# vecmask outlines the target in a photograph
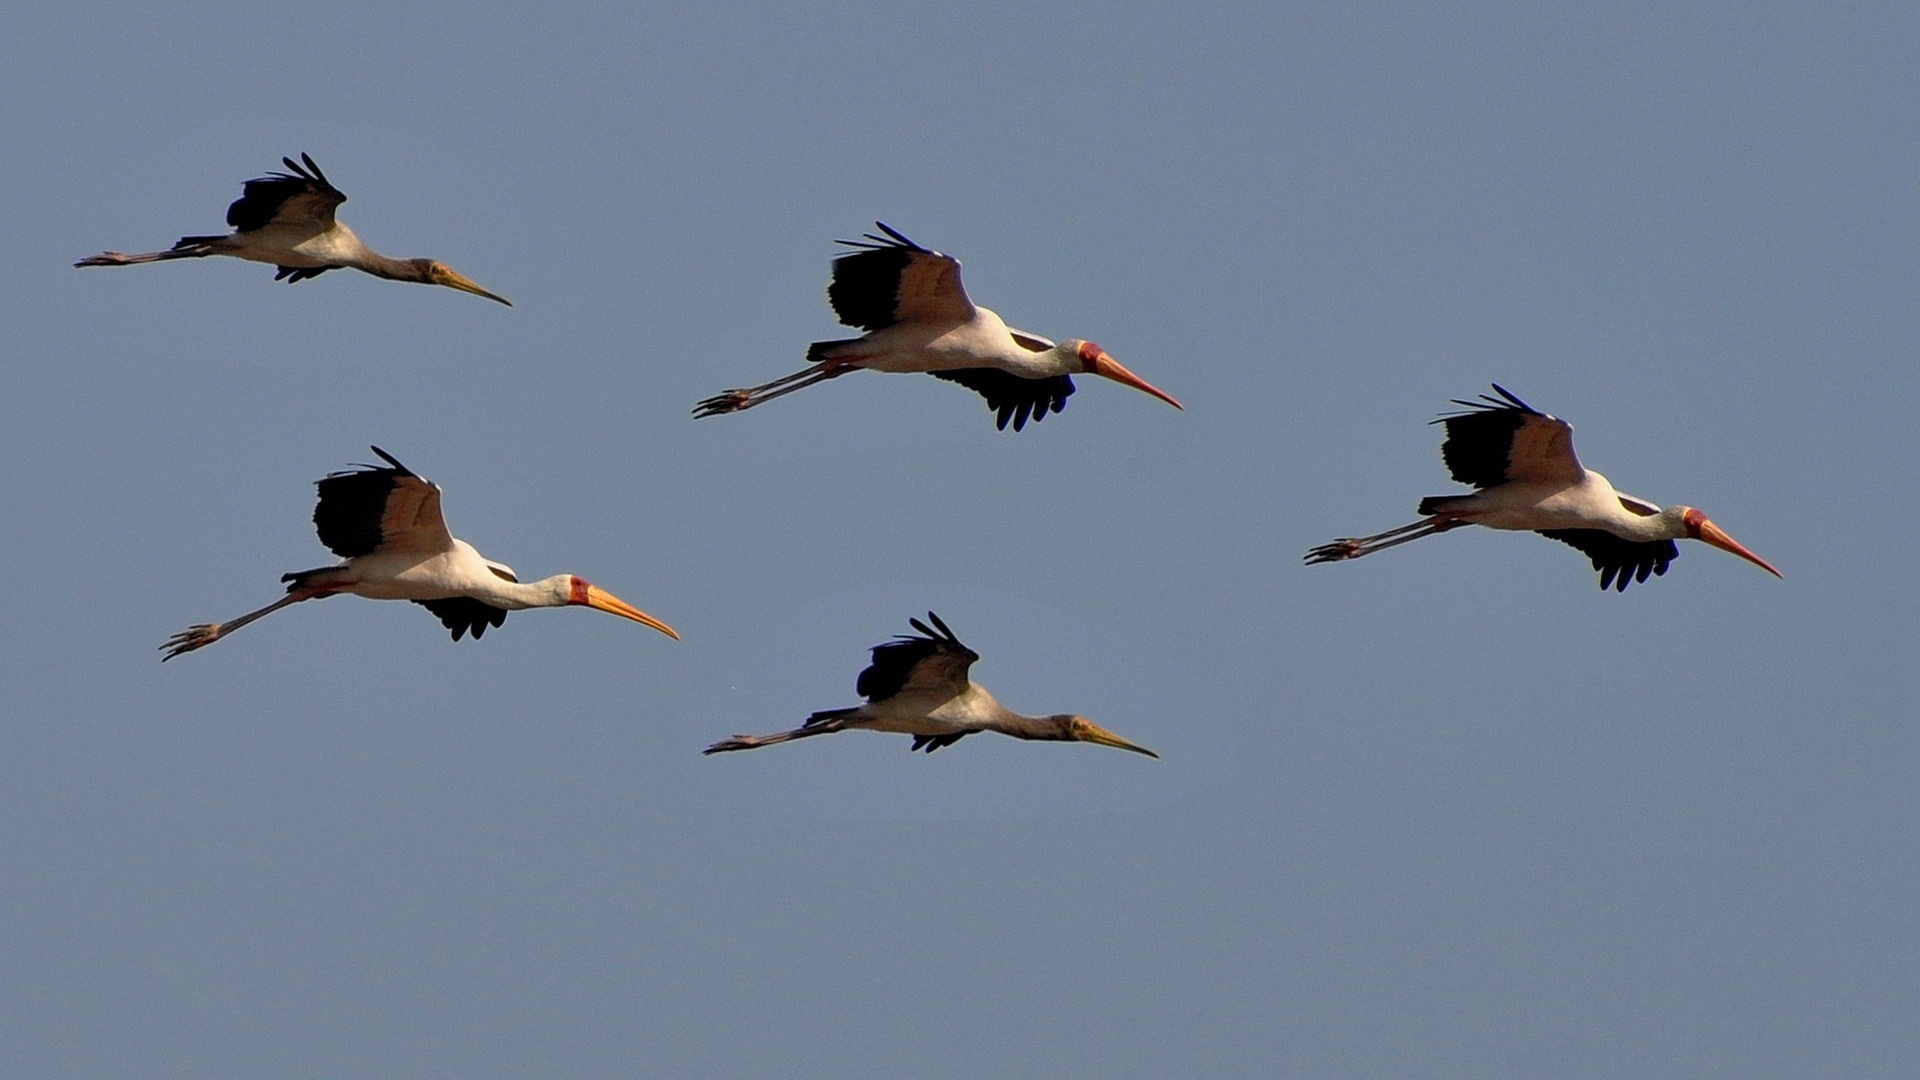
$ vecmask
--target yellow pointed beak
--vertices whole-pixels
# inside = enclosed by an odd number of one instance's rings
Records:
[[[474,294],[513,307],[510,301],[485,289],[476,283],[443,264],[435,264],[432,273],[434,283]]]
[[[596,586],[587,585],[585,605],[596,609],[639,622],[678,640],[681,636],[667,624],[643,612],[608,592]]]
[[[1084,718],[1076,718],[1072,725],[1072,736],[1077,740],[1134,752],[1158,759],[1159,755],[1153,751],[1129,742]]]
[[[1088,372],[1128,385],[1163,400],[1178,409],[1185,409],[1179,401],[1131,372],[1103,350],[1087,365]]]
[[[1709,520],[1701,519],[1697,527],[1698,538],[1716,547],[1753,562],[1777,577],[1783,578],[1782,574],[1768,562],[1735,540],[1723,530]]]

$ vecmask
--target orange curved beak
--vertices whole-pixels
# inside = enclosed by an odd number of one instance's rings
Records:
[[[639,622],[678,640],[680,635],[667,624],[643,612],[603,589],[589,584],[586,588],[586,606]]]
[[[487,290],[463,275],[442,264],[435,264],[431,274],[434,283],[483,297],[513,307],[511,301]]]
[[[1699,539],[1725,551],[1729,552],[1752,562],[1778,577],[1783,578],[1782,574],[1768,562],[1735,540],[1711,521],[1703,519],[1698,523],[1697,530]]]
[[[1072,723],[1071,730],[1073,739],[1134,752],[1158,759],[1159,755],[1149,749],[1132,743],[1082,717],[1076,717]]]
[[[1179,401],[1131,372],[1103,350],[1087,365],[1088,372],[1128,385],[1158,398],[1179,409],[1185,409]]]

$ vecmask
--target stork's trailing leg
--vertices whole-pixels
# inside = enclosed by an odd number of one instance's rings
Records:
[[[1313,548],[1304,558],[1308,565],[1356,558],[1408,542],[1446,531],[1470,522],[1458,517],[1437,516],[1371,536],[1355,538],[1344,538]]]
[[[845,360],[830,360],[757,387],[731,389],[699,402],[694,411],[695,419],[740,411],[857,369],[858,363]]]
[[[182,239],[173,249],[165,251],[131,254],[110,251],[76,261],[74,267],[117,266],[141,264],[175,259],[204,257],[220,253],[211,241],[225,238],[217,237],[190,237]]]
[[[784,732],[765,736],[739,735],[715,743],[704,750],[702,754],[711,754],[728,751],[752,749],[821,734],[835,733],[845,729],[848,719],[857,709],[850,708],[815,713],[802,727]]]
[[[331,591],[301,588],[290,592],[275,603],[224,623],[212,624],[198,624],[174,635],[159,648],[167,653],[162,659],[162,663],[183,654],[207,646],[245,625],[292,604],[313,598],[331,595]]]

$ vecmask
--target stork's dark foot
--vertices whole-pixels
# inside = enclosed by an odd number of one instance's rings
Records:
[[[699,402],[693,412],[695,419],[731,413],[743,410],[755,403],[751,390],[743,389],[731,389]]]
[[[198,624],[172,636],[160,649],[167,653],[162,659],[162,663],[183,654],[201,648],[218,640],[224,633],[223,624]]]
[[[1315,548],[1304,557],[1306,564],[1311,565],[1355,558],[1365,554],[1363,541],[1357,538],[1343,538]]]
[[[98,255],[81,259],[74,264],[76,268],[80,267],[129,265],[132,261],[129,256],[119,252],[104,252]]]

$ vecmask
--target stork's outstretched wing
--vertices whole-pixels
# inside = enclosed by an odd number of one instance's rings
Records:
[[[1011,424],[1016,432],[1021,431],[1028,420],[1039,421],[1050,413],[1059,413],[1076,389],[1071,377],[1065,375],[1036,379],[1024,378],[996,368],[967,368],[928,373],[938,378],[962,385],[982,395],[997,414],[997,429],[1004,430]]]
[[[313,518],[321,542],[341,558],[353,558],[379,551],[444,552],[454,545],[441,512],[441,493],[438,486],[420,477],[375,445],[372,451],[387,463],[386,467],[366,465],[349,471],[336,472],[316,482],[319,496]]]
[[[938,693],[950,696],[964,691],[968,685],[968,672],[972,663],[979,659],[978,654],[964,646],[936,614],[929,612],[927,617],[933,628],[915,618],[909,623],[919,634],[915,636],[904,636],[874,647],[871,652],[872,662],[858,677],[855,690],[872,703],[907,693]]]
[[[827,296],[841,323],[872,332],[903,322],[929,323],[964,322],[973,318],[975,309],[962,286],[960,261],[920,245],[885,224],[875,223],[886,235],[866,234],[864,240],[838,242],[861,250],[836,258]]]
[[[1501,398],[1483,395],[1479,401],[1454,400],[1468,411],[1443,416],[1432,422],[1445,425],[1447,436],[1442,448],[1443,459],[1454,479],[1483,490],[1513,481],[1579,483],[1585,473],[1573,449],[1571,424],[1534,409],[1498,384],[1492,385]]]
[[[334,209],[346,200],[346,196],[330,184],[309,156],[303,153],[300,164],[283,157],[288,173],[273,173],[244,182],[242,197],[231,204],[227,214],[227,223],[239,232],[255,231],[271,224],[307,228],[319,233],[334,226]]]
[[[1594,569],[1600,572],[1600,587],[1604,590],[1610,587],[1623,592],[1630,582],[1644,582],[1651,576],[1663,575],[1680,551],[1673,540],[1631,541],[1601,529],[1540,530],[1540,535],[1565,543],[1588,555]]]

